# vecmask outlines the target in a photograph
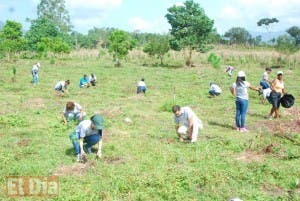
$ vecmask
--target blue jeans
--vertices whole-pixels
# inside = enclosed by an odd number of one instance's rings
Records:
[[[245,126],[246,115],[248,107],[248,100],[243,99],[239,98],[237,98],[236,101],[236,118],[235,116],[236,122],[236,127],[239,128],[244,128]]]
[[[261,87],[262,85],[262,89],[266,89],[270,87],[268,83],[265,81],[261,81],[260,84]]]
[[[32,83],[37,84],[39,80],[38,75],[39,74],[33,74],[32,73],[33,77]]]
[[[138,86],[137,89],[137,94],[142,93],[142,92],[145,93],[146,91],[146,87],[144,86]]]
[[[214,90],[209,90],[209,93],[210,95],[214,95],[217,96],[221,94],[219,93]]]
[[[91,148],[91,147],[99,142],[102,137],[102,132],[101,130],[101,134],[96,134],[84,137],[84,143],[86,143],[86,147],[87,149]],[[73,145],[74,150],[76,155],[80,154],[80,150],[79,139],[80,139],[79,134],[74,131],[69,136],[70,139]]]

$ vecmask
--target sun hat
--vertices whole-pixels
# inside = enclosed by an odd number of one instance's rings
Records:
[[[237,75],[239,77],[246,77],[246,75],[244,71],[239,71]]]
[[[278,71],[277,74],[277,75],[281,75],[279,74],[283,75],[283,72],[282,71]]]
[[[187,127],[183,125],[184,126],[180,126],[178,129],[178,133],[181,134],[186,134],[188,129],[187,128]]]
[[[104,127],[104,120],[102,116],[97,114],[95,115],[94,115],[91,119],[95,126],[98,130],[102,130]]]
[[[38,62],[35,64],[39,67],[40,67],[40,63]]]

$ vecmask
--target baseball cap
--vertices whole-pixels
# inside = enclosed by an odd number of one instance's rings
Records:
[[[95,126],[98,130],[102,130],[104,127],[104,120],[102,116],[97,114],[95,115],[91,118],[91,120]]]
[[[246,75],[244,71],[239,71],[237,75],[239,77],[246,77]]]
[[[279,74],[283,75],[283,72],[282,71],[278,71],[277,74],[277,75],[281,75]]]

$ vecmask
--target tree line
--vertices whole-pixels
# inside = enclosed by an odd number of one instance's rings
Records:
[[[128,32],[113,28],[106,27],[100,28],[95,27],[89,30],[87,34],[83,34],[72,30],[73,28],[68,12],[65,6],[65,0],[41,0],[37,7],[37,19],[26,19],[30,23],[30,27],[28,31],[24,32],[21,23],[9,20],[4,23],[0,23],[0,56],[7,56],[9,61],[14,54],[23,51],[34,52],[33,57],[42,57],[46,56],[50,53],[56,55],[68,53],[75,49],[85,48],[89,49],[104,48],[109,50],[117,64],[126,56],[131,49],[138,47],[151,56],[155,56],[160,59],[160,63],[163,64],[164,55],[171,49],[179,51],[183,49],[187,50],[186,65],[192,65],[192,53],[195,51],[205,52],[213,48],[214,44],[221,44],[230,45],[234,44],[248,46],[271,45],[266,43],[263,45],[261,36],[253,37],[245,28],[239,27],[234,27],[230,29],[222,36],[213,27],[215,22],[207,16],[203,8],[192,0],[188,0],[179,6],[175,5],[169,8],[165,16],[171,26],[170,32],[166,34],[142,33],[138,31],[132,32]],[[299,49],[300,39],[300,29],[297,25],[286,30],[287,34],[279,37],[273,40],[273,44],[278,50],[287,53],[293,53]],[[275,18],[263,18],[257,22],[257,26],[264,26],[269,33],[271,24],[280,22]]]

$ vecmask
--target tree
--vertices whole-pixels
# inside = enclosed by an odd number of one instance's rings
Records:
[[[149,54],[151,56],[157,56],[160,60],[161,65],[163,65],[163,60],[165,55],[169,50],[170,49],[169,42],[169,37],[165,35],[153,35],[152,39],[146,44],[143,50],[144,52]]]
[[[120,30],[115,30],[117,31],[114,31],[110,34],[108,39],[109,41],[109,51],[113,56],[113,57],[116,62],[116,66],[121,66],[120,59],[123,59],[135,45],[135,41],[130,37],[128,33],[125,32]]]
[[[0,33],[0,49],[8,54],[8,60],[10,60],[13,54],[19,51],[24,49],[25,45],[25,41],[23,37],[22,29],[22,25],[20,23],[13,21],[11,21],[7,20],[6,23]]]
[[[274,23],[278,23],[279,21],[278,19],[274,18],[263,18],[261,19],[257,22],[258,27],[259,26],[265,26],[265,27],[268,33],[269,31],[270,33],[270,25]]]
[[[278,37],[276,42],[277,42],[275,47],[277,51],[281,52],[288,55],[297,52],[299,50],[299,46],[296,45],[296,40],[290,36],[288,35],[283,35]]]
[[[300,43],[300,28],[297,26],[293,26],[291,27],[286,31],[289,35],[295,39],[297,45],[299,45]]]
[[[248,44],[251,39],[252,38],[250,33],[244,28],[238,27],[234,27],[230,29],[223,35],[228,38],[231,44]]]
[[[71,21],[70,23],[70,18],[68,12],[65,7],[65,0],[41,0],[38,6],[37,7],[37,14],[38,18],[44,18],[49,20],[53,22],[60,28],[60,31],[65,32],[70,32],[72,28]]]
[[[173,38],[170,42],[170,46],[176,50],[184,48],[188,48],[188,56],[186,61],[186,65],[191,66],[192,64],[192,54],[193,50],[197,49],[201,46],[207,42],[207,38],[213,27],[214,21],[208,18],[203,10],[198,3],[193,2],[193,0],[186,0],[183,6],[177,6],[175,5],[169,8],[168,7],[168,12],[165,17],[166,17],[171,26],[171,34]]]
[[[49,20],[46,18],[39,18],[35,20],[33,20],[31,21],[31,25],[29,30],[25,35],[25,37],[27,41],[28,46],[30,50],[36,50],[37,48],[37,44],[42,41],[40,40],[43,38],[55,38],[59,36],[59,29],[55,24],[54,22]]]

